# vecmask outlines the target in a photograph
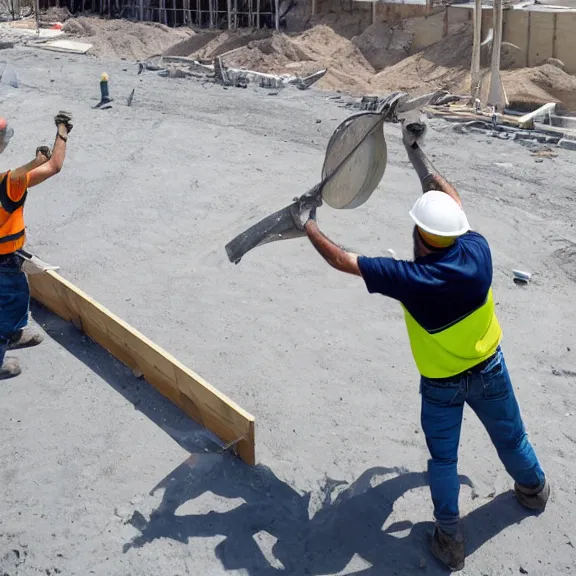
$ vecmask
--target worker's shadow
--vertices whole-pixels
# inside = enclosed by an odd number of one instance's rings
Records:
[[[320,507],[313,515],[309,513],[310,494],[302,494],[279,478],[266,466],[249,467],[231,455],[218,453],[218,443],[211,434],[193,422],[145,382],[134,377],[131,372],[95,343],[83,336],[69,323],[63,321],[35,303],[32,314],[52,338],[91,369],[189,452],[191,456],[151,491],[163,491],[161,505],[146,518],[140,511],[133,514],[130,522],[141,533],[123,547],[125,551],[143,546],[159,538],[168,538],[184,543],[195,537],[224,536],[224,540],[216,546],[215,553],[226,570],[245,570],[249,576],[270,576],[282,573],[294,576],[333,574],[344,570],[356,554],[372,566],[350,574],[379,576],[421,574],[425,563],[427,574],[447,574],[427,552],[426,539],[433,526],[430,522],[413,523],[401,520],[382,529],[390,517],[395,502],[410,490],[427,485],[425,474],[387,468],[371,468],[351,484],[326,479],[321,489]],[[505,528],[522,520],[527,515],[508,491],[471,512],[464,520],[468,556]],[[239,506],[228,511],[181,515],[178,508],[209,491],[225,499],[244,500]],[[472,485],[468,478],[461,477],[462,484]]]
[[[309,510],[310,494],[302,494],[277,478],[271,470],[263,466],[250,467],[225,455],[193,455],[151,491],[164,490],[162,502],[150,515],[148,520],[138,512],[134,513],[130,523],[141,532],[124,549],[143,546],[158,538],[168,538],[185,543],[191,538],[225,536],[224,540],[216,546],[215,553],[226,570],[245,570],[249,576],[263,576],[283,573],[295,576],[333,574],[344,570],[356,554],[372,566],[350,574],[372,576],[421,574],[425,566],[428,574],[446,574],[427,551],[427,539],[432,530],[432,522],[412,523],[408,521],[396,522],[383,529],[397,500],[409,491],[427,485],[426,474],[386,468],[371,468],[334,497],[337,487],[347,483],[326,479],[322,488],[320,509],[310,517]],[[512,492],[506,492],[481,506],[465,518],[464,525],[468,537],[467,551],[469,555],[505,528],[522,520],[527,514],[515,500]],[[227,499],[243,499],[243,503],[230,511],[182,515],[178,514],[178,508],[208,491]],[[468,478],[461,477],[462,484],[472,485]],[[274,538],[261,537],[264,532]]]

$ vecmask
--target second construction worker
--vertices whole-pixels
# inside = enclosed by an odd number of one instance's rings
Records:
[[[18,358],[6,356],[7,349],[35,346],[43,341],[42,335],[29,324],[29,313],[30,291],[26,275],[22,269],[23,258],[20,254],[25,242],[24,208],[29,189],[41,183],[60,172],[65,159],[67,139],[73,125],[71,114],[61,111],[55,117],[57,133],[52,152],[48,147],[42,146],[37,149],[35,158],[30,162],[16,169],[0,173],[0,380],[20,375],[21,370]],[[5,119],[0,119],[0,154],[4,151],[14,133]]]
[[[547,504],[550,488],[533,448],[527,436],[501,347],[501,329],[496,317],[491,285],[493,272],[490,247],[483,236],[471,230],[457,191],[433,170],[418,144],[421,125],[413,131],[404,126],[404,143],[410,159],[422,182],[424,193],[409,212],[413,222],[413,261],[401,261],[386,257],[364,257],[343,250],[321,233],[315,221],[315,205],[302,206],[296,222],[328,264],[341,271],[362,277],[370,293],[378,293],[397,300],[402,304],[412,352],[420,375],[421,423],[431,457],[428,466],[429,481],[436,523],[431,542],[431,552],[449,569],[456,571],[463,569],[465,561],[465,545],[458,505],[460,484],[457,469],[458,452],[464,404],[468,404],[484,425],[506,470],[515,482],[515,493],[521,505],[531,510],[543,511]]]

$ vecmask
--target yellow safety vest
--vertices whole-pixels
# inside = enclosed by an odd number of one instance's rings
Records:
[[[489,358],[495,353],[502,337],[502,331],[495,314],[495,307],[491,288],[487,296],[485,303],[473,312],[444,329],[431,333],[425,330],[403,306],[412,352],[418,369],[422,376],[430,378],[447,378],[462,373]]]

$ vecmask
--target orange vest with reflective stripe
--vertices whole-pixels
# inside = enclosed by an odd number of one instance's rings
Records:
[[[0,255],[10,254],[23,247],[25,240],[25,229],[23,212],[24,206],[28,191],[26,190],[19,201],[15,202],[9,198],[10,171],[0,175]]]

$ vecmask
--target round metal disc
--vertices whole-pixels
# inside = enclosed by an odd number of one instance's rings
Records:
[[[322,190],[322,198],[329,206],[339,209],[349,209],[357,207],[366,202],[378,185],[385,171],[387,160],[387,151],[383,129],[383,118],[381,114],[368,112],[355,115],[344,121],[335,131],[331,138],[327,148],[322,174],[323,180],[332,174]]]

